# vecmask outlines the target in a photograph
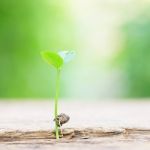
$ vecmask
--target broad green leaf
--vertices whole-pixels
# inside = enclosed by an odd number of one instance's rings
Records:
[[[75,52],[73,51],[61,51],[57,53],[63,58],[63,59],[65,63],[67,63],[74,59],[75,55]]]
[[[62,66],[64,62],[63,59],[58,53],[49,51],[44,51],[42,52],[41,53],[41,54],[44,60],[49,64],[53,66],[57,69],[60,69]]]

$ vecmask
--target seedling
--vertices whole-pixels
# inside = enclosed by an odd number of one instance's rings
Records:
[[[43,58],[49,65],[53,66],[56,70],[57,75],[56,76],[56,82],[55,97],[54,114],[55,127],[55,131],[56,139],[59,139],[60,136],[59,133],[60,126],[64,123],[65,123],[69,120],[63,121],[59,118],[65,118],[69,119],[68,116],[63,116],[66,114],[62,114],[58,115],[58,102],[60,85],[59,84],[60,80],[60,76],[62,68],[65,62],[66,63],[67,63],[73,59],[75,55],[75,52],[71,51],[64,51],[56,52],[48,51],[44,51],[42,52],[41,53],[41,54]]]

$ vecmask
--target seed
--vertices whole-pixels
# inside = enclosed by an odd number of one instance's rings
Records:
[[[63,113],[62,113],[55,118],[57,119],[54,119],[54,120],[59,127],[66,123],[70,120],[70,117],[67,115]]]

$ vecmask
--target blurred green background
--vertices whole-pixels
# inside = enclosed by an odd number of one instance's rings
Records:
[[[90,0],[74,0],[70,1],[50,0],[10,0],[0,0],[0,98],[44,98],[53,97],[55,92],[55,70],[43,62],[40,55],[40,51],[45,50],[52,50],[56,51],[63,50],[74,50],[78,53],[76,59],[71,63],[65,66],[62,72],[61,83],[61,91],[60,96],[63,98],[97,99],[104,98],[121,98],[125,97],[129,98],[146,97],[150,96],[150,24],[150,2],[146,0],[142,1],[133,0],[133,1],[127,0],[119,1],[121,0],[111,1],[107,0],[103,1],[99,0],[94,1]]]

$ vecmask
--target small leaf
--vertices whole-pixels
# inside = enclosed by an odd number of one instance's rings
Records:
[[[53,66],[57,69],[60,69],[62,66],[64,62],[62,58],[58,53],[49,51],[44,51],[42,52],[41,53],[41,54],[44,60],[49,64]]]
[[[75,52],[73,51],[61,51],[57,53],[63,58],[63,59],[65,63],[67,63],[74,59],[75,55]]]

